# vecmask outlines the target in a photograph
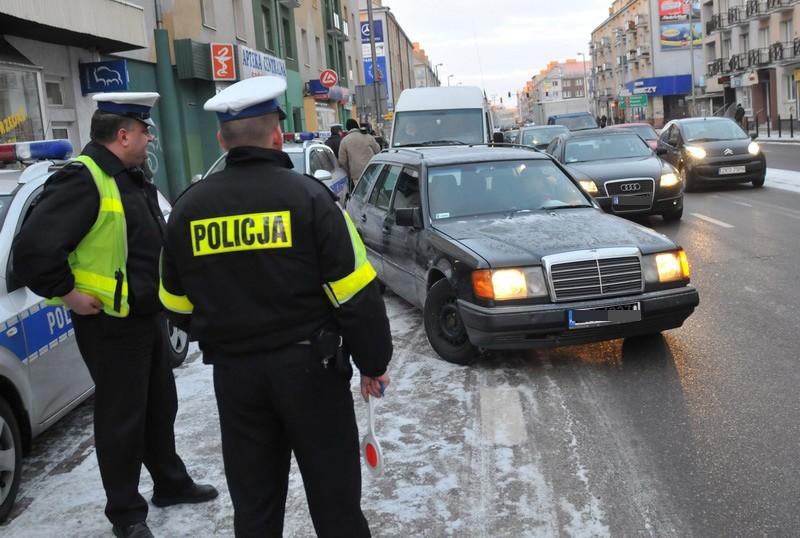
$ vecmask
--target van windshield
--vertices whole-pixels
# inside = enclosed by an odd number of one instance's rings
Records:
[[[445,144],[469,144],[485,142],[481,109],[454,109],[446,110],[407,111],[396,113],[394,120],[392,147],[407,146],[413,146],[436,143]]]
[[[555,116],[553,123],[558,125],[562,125],[571,131],[583,130],[586,129],[597,128],[598,126],[593,116],[589,114],[580,114],[582,115],[566,116]]]

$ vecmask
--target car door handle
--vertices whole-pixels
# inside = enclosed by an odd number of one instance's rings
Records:
[[[360,217],[360,219],[362,222],[366,222],[367,220],[367,218],[365,214],[363,214]]]
[[[389,235],[391,231],[391,227],[389,226],[383,226],[382,231],[383,234],[385,235]]]

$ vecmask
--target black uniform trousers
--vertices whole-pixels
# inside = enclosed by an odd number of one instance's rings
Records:
[[[360,454],[358,434],[349,379],[336,372],[332,365],[326,369],[309,345],[294,345],[257,355],[237,356],[213,355],[215,391],[219,412],[225,473],[234,508],[234,529],[237,537],[282,537],[290,467],[290,455],[294,452],[303,480],[310,513],[317,535],[321,537],[369,537],[370,531],[360,506],[361,494]]]
[[[117,318],[104,314],[81,316],[73,313],[72,317],[77,343],[95,384],[94,419],[95,446],[101,476],[107,499],[105,513],[112,524],[125,527],[146,520],[149,506],[138,490],[142,463],[147,468],[154,482],[154,494],[161,496],[176,494],[193,483],[175,450],[174,425],[178,407],[175,380],[165,352],[168,344],[163,327],[163,313],[137,317]]]

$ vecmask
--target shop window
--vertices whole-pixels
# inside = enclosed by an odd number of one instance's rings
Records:
[[[38,140],[44,140],[44,131],[41,113],[40,100],[37,77],[36,73],[28,71],[0,68],[0,143],[5,143]]]

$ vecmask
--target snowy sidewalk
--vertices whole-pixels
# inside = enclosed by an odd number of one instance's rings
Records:
[[[776,169],[768,167],[767,170],[765,185],[769,187],[772,187],[795,192],[800,192],[800,172],[787,170]]]

